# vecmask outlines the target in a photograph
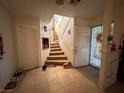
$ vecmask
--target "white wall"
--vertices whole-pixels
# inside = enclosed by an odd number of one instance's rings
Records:
[[[41,47],[41,51],[42,55],[41,53],[42,59],[41,57],[42,61],[42,65],[44,65],[47,58],[49,54],[50,48],[48,49],[43,49],[42,46],[42,39],[43,37],[48,38],[49,38],[49,43],[50,41],[50,30],[49,25],[48,25],[44,23],[43,24],[41,19],[40,22],[40,39]],[[45,25],[48,27],[48,31],[46,33],[43,29],[44,24]]]
[[[104,62],[106,62],[104,68],[103,67],[101,72],[100,70],[100,78],[101,78],[99,82],[99,86],[103,88],[107,88],[113,84],[115,81],[116,83],[118,67],[119,59],[118,61],[119,56],[119,52],[118,51],[112,52],[110,51],[102,55]],[[113,39],[117,46],[117,48],[119,47],[120,43],[120,38],[122,35],[123,33],[124,35],[124,25],[123,27],[124,21],[124,14],[123,9],[124,11],[124,5],[122,3],[118,3],[118,1],[116,1],[114,5],[114,9],[112,17],[112,22],[113,20],[115,24],[114,27],[115,25],[114,30],[114,37]],[[89,25],[91,26],[100,25],[98,24],[103,24],[103,15],[99,15],[99,16],[94,17],[90,19],[89,20]],[[104,59],[106,56],[109,57],[108,59]],[[107,70],[105,73],[106,68]],[[104,77],[106,78],[103,78]]]
[[[59,31],[60,31],[59,35],[60,39],[60,45],[65,54],[68,58],[69,62],[71,62],[73,65],[73,56],[74,42],[74,19],[72,18],[67,17],[63,17],[62,21],[60,25]],[[66,27],[67,23],[68,25],[66,29]],[[70,30],[70,35],[68,31]],[[65,29],[65,33],[64,31]]]
[[[0,60],[0,77],[1,81],[0,79],[1,84],[0,85],[3,87],[6,85],[10,78],[13,74],[15,71],[15,63],[14,48],[13,42],[12,38],[13,40],[12,36],[13,36],[11,28],[11,18],[7,11],[3,8],[0,6],[0,33],[2,34],[4,46],[5,53],[3,58],[4,59]]]
[[[54,22],[54,17],[53,17],[49,24],[49,30],[50,38],[50,42],[54,41],[53,40],[53,32],[52,27],[53,29],[55,22],[54,24],[55,20]]]
[[[62,36],[64,32],[64,30],[65,32],[68,32],[68,30],[67,29],[71,27],[68,24],[70,24],[71,22],[69,22],[70,21],[70,17],[64,17],[64,16],[63,17],[60,16],[62,19],[59,25],[59,27],[57,28],[59,30],[59,32],[57,32],[59,36],[60,41],[62,37],[63,38],[64,36]],[[66,28],[67,25],[68,27]],[[66,30],[66,31],[65,30]]]
[[[72,64],[73,66],[77,67],[85,65],[88,65],[89,61],[89,49],[90,33],[89,29],[90,30],[88,26],[88,22],[87,20],[83,20],[83,18],[76,17],[74,18],[64,17],[63,16],[62,21],[59,28],[60,32],[59,33],[60,41],[60,45],[62,49],[65,53],[65,54],[68,58],[68,59]],[[77,36],[78,32],[80,35],[81,36]],[[69,33],[70,30],[70,35]],[[78,51],[75,50],[77,49]],[[68,26],[66,25],[68,24]],[[65,32],[63,31],[65,30]],[[78,50],[77,48],[78,46]],[[67,29],[66,27],[67,26]],[[63,33],[64,32],[64,35]]]
[[[99,14],[101,15],[98,15],[94,17],[88,19],[88,23],[90,27],[91,27],[103,24],[103,15]]]
[[[114,38],[116,44],[119,45],[120,43],[120,39],[122,35],[123,33],[124,35],[124,24],[123,26],[124,22],[124,14],[123,9],[124,11],[124,5],[123,4],[119,4],[115,6],[114,11],[114,19],[115,25]]]
[[[124,12],[122,12],[124,9],[124,4],[120,3],[115,3],[113,15],[113,19],[115,24],[114,31],[113,41],[114,41],[117,46],[117,50],[120,44],[120,39],[122,36],[123,33],[124,35],[124,25],[123,27],[124,21]],[[118,66],[119,62],[119,55],[120,55],[119,51],[114,51],[116,52],[110,52],[109,54],[105,54],[109,57],[107,60],[109,62],[105,62],[107,63],[106,67],[108,68],[107,71],[105,81],[107,81],[105,84],[105,88],[109,87],[110,86],[117,81]],[[123,39],[124,41],[124,36]]]

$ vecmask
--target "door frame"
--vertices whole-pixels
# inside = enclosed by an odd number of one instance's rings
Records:
[[[91,29],[90,32],[90,40],[89,44],[90,42],[89,47],[89,66],[90,66],[98,70],[100,70],[100,68],[98,68],[94,66],[93,67],[90,63],[91,59],[90,61],[91,53],[91,49],[92,37],[92,28],[100,26],[103,26],[103,24],[98,24],[100,25],[91,26],[90,29]]]
[[[89,30],[90,32],[90,27],[85,26],[81,25],[76,25],[74,28],[75,32],[74,30],[74,49],[73,56],[74,64],[73,62],[74,67],[79,67],[88,66],[89,64],[89,43],[90,37],[88,40],[88,44],[87,42],[88,46],[88,53],[87,51],[88,55],[87,53],[88,58],[87,59],[86,64],[82,65],[77,65],[77,64],[76,61],[77,63],[77,58],[74,56],[78,54],[78,49],[77,51],[78,45],[76,44],[77,42],[77,33],[80,32],[82,33],[86,31],[83,31],[84,29],[88,30],[86,32],[88,31],[88,36],[91,36],[89,34],[90,34]],[[80,31],[79,32],[80,29],[82,30]],[[83,28],[83,30],[82,29]]]
[[[16,28],[15,32],[16,38],[16,42],[17,46],[16,51],[17,56],[18,68],[19,71],[22,71],[22,69],[20,69],[20,65],[18,51],[19,53],[18,46],[18,40],[17,42],[18,39],[17,34],[20,29],[20,27],[29,28],[35,29],[36,30],[37,40],[37,56],[38,54],[37,58],[38,62],[37,60],[37,67],[41,67],[42,66],[41,55],[41,49],[40,36],[40,28],[36,26],[25,24],[16,24]]]

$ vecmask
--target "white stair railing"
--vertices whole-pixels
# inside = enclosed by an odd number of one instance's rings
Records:
[[[64,29],[65,30],[61,32],[63,32],[61,36],[59,41],[61,41],[67,28],[71,20],[71,19],[70,17]],[[63,23],[59,24],[62,25],[62,24]]]

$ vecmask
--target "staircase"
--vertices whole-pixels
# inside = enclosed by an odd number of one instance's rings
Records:
[[[67,60],[67,56],[64,55],[64,53],[60,47],[59,43],[57,40],[56,42],[52,42],[50,45],[50,51],[49,56],[48,56],[46,61],[45,64],[48,65],[52,64],[53,65],[63,65],[65,63],[70,62]]]

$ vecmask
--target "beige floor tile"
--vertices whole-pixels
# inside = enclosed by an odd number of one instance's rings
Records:
[[[66,93],[65,89],[63,88],[57,90],[53,92],[50,93]]]
[[[82,87],[82,89],[83,89],[88,92],[89,91],[96,87],[96,86],[87,80],[85,79],[81,79],[83,80],[79,80],[77,83],[78,85]]]
[[[74,82],[69,76],[65,75],[66,76],[62,76],[60,79],[60,83],[61,82],[63,86],[69,85],[74,83]]]
[[[113,87],[105,91],[103,91],[98,88],[97,87],[95,83],[98,79],[95,77],[98,77],[98,72],[93,70],[92,68],[87,68],[69,69],[63,69],[63,67],[62,66],[58,66],[54,68],[47,68],[46,72],[41,70],[43,69],[39,68],[25,72],[23,75],[22,79],[19,82],[18,86],[14,89],[10,91],[6,91],[3,93],[124,93],[124,86],[123,88],[124,84],[116,83],[115,85],[117,86],[111,86]]]
[[[60,79],[58,78],[54,78],[52,79],[49,81],[48,81],[50,92],[53,92],[63,87],[61,81],[60,83]]]
[[[53,92],[58,90],[62,88],[63,88],[62,84],[57,84],[53,85],[49,85],[50,92]]]
[[[88,91],[88,93],[106,93],[104,91],[96,87],[96,88],[91,89],[93,90]]]
[[[67,73],[64,71],[58,71],[57,73],[59,77],[65,76]]]
[[[56,69],[54,68],[47,68],[46,72],[47,74],[51,74],[56,72]]]
[[[46,75],[48,76],[47,77],[48,81],[52,80],[50,79],[58,78],[58,77],[57,73],[50,73]]]
[[[50,80],[48,80],[48,84],[50,85],[54,85],[60,83],[61,83],[59,78],[53,78]]]
[[[34,93],[49,93],[50,92],[49,87],[48,85],[39,85],[38,87],[38,85],[34,87]]]
[[[34,78],[34,81],[40,81],[38,82],[42,81],[47,80],[47,75],[41,75],[43,76],[38,76]]]
[[[4,93],[17,93],[19,92],[15,89],[11,89],[13,90],[8,90],[1,92]]]
[[[27,89],[31,87],[33,87],[33,81],[30,81],[26,82],[28,81],[23,81],[20,85],[19,83],[19,88],[22,89]]]
[[[78,84],[72,84],[74,85],[70,85],[65,87],[66,93],[86,93],[87,91],[80,86],[76,85]]]
[[[48,82],[49,86],[50,92],[53,92],[63,87],[62,84],[58,78],[56,78],[52,79],[52,80]]]
[[[34,93],[34,87],[31,87],[27,88],[22,88],[18,89],[18,93]]]

